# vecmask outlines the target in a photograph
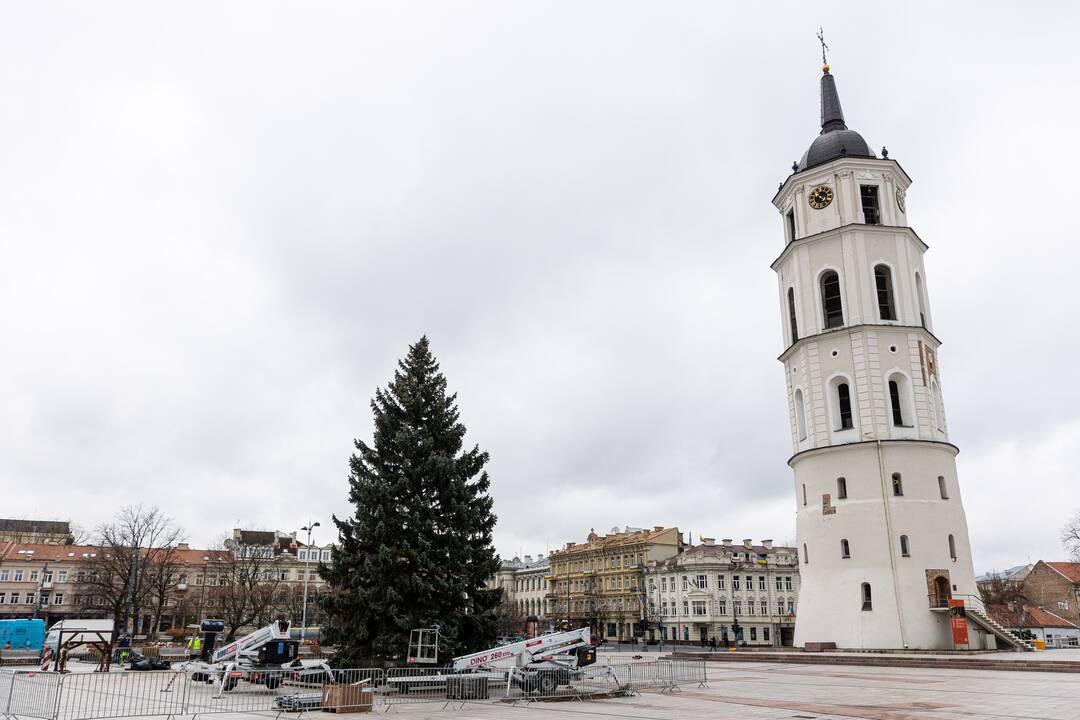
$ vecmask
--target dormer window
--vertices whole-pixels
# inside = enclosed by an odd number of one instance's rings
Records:
[[[881,225],[878,191],[878,186],[874,185],[860,185],[861,201],[865,224]]]

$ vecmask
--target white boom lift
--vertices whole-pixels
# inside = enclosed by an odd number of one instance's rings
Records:
[[[449,695],[452,686],[465,683],[455,681],[482,677],[514,684],[528,692],[539,690],[546,695],[562,685],[568,685],[577,675],[577,669],[592,664],[597,659],[592,645],[590,628],[584,627],[576,630],[551,633],[457,657],[452,660],[452,672],[387,678],[387,684],[404,693],[414,688],[447,685]]]
[[[217,635],[225,629],[225,621],[208,619],[199,626],[205,637],[199,659],[185,663],[182,667],[190,674],[192,681],[219,682],[218,695],[233,690],[241,680],[275,689],[282,684],[286,672],[319,671],[332,678],[334,674],[323,660],[303,661],[298,658],[298,642],[291,639],[289,621],[279,620],[241,637],[215,650],[213,648]]]

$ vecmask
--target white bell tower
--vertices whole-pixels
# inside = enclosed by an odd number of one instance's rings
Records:
[[[783,218],[784,248],[771,266],[778,274],[784,346],[780,359],[785,371],[792,438],[801,583],[794,644],[831,641],[841,648],[953,648],[947,599],[977,596],[966,521],[955,465],[956,447],[948,442],[937,355],[940,342],[933,332],[923,257],[928,247],[909,225],[905,197],[911,178],[883,149],[879,159],[860,135],[845,125],[834,79],[825,64],[821,81],[821,131],[772,200]]]

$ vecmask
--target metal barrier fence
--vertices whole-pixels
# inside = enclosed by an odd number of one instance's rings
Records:
[[[594,665],[578,669],[551,668],[510,674],[500,671],[456,673],[450,668],[337,669],[271,670],[238,669],[225,672],[151,671],[75,672],[65,674],[25,670],[0,670],[0,719],[34,718],[41,720],[106,720],[114,718],[238,713],[299,712],[314,710],[358,712],[405,703],[439,703],[448,706],[477,702],[528,702],[568,696],[582,699],[630,695],[640,690],[669,691],[686,684],[704,685],[706,662],[697,660],[659,661]]]
[[[7,682],[0,681],[0,688],[6,687],[8,693],[0,705],[3,717],[55,718],[61,687],[62,676],[55,673],[44,673],[32,671],[13,671]]]

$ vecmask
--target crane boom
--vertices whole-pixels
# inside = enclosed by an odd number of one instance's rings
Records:
[[[288,621],[280,620],[254,631],[214,651],[212,657],[212,663],[220,663],[234,660],[248,652],[257,652],[260,647],[272,642],[290,639],[289,626]]]
[[[455,670],[464,670],[474,668],[522,668],[556,654],[566,653],[591,644],[591,632],[588,626],[576,630],[552,633],[453,658],[452,665]]]

